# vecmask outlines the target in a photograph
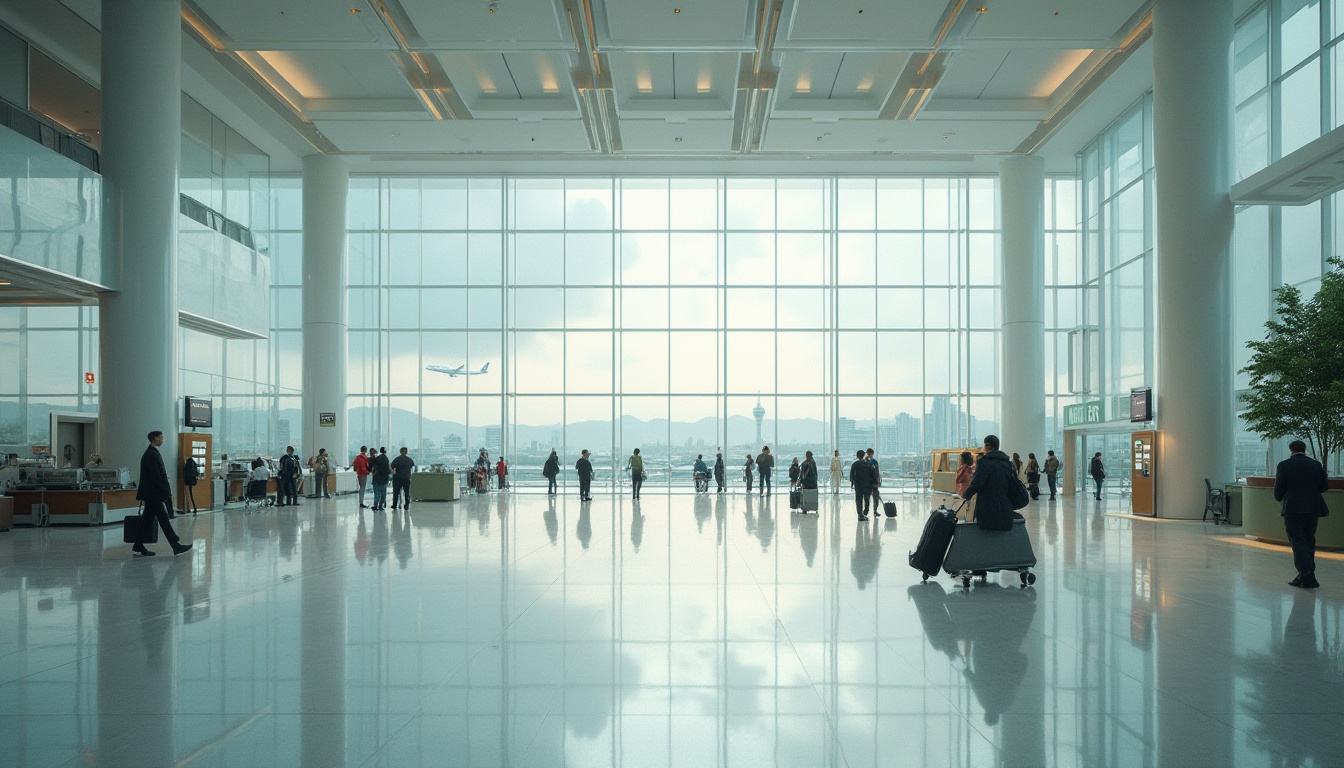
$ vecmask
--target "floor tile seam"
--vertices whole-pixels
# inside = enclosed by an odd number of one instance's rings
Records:
[[[421,716],[419,715],[412,715],[399,727],[385,737],[382,741],[357,768],[363,768],[370,765],[380,753],[390,745],[405,730]]]
[[[1211,713],[1196,709],[1192,706],[1191,708],[1208,718],[1225,726],[1235,733],[1239,734],[1252,743],[1269,753],[1285,760],[1287,765],[1301,765],[1305,764],[1296,761],[1289,755],[1256,737],[1247,730],[1239,727],[1215,713]]]

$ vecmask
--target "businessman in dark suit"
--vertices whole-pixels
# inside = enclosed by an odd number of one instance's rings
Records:
[[[1288,583],[1293,586],[1310,589],[1318,588],[1314,565],[1315,535],[1320,518],[1329,513],[1322,495],[1328,488],[1327,475],[1321,463],[1307,456],[1305,442],[1296,439],[1288,445],[1292,456],[1278,464],[1274,488],[1274,498],[1281,503],[1281,511],[1287,536],[1291,546],[1298,577]]]
[[[156,519],[175,555],[191,550],[192,544],[182,544],[169,521],[168,512],[172,507],[171,488],[163,459],[159,450],[164,441],[164,434],[158,430],[148,433],[149,445],[142,457],[136,498],[144,503],[144,516],[151,518],[151,526]],[[154,552],[147,549],[144,542],[138,542],[132,546],[135,556],[154,556]]]

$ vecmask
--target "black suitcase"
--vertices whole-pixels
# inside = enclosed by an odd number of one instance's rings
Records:
[[[885,515],[890,518],[893,518],[897,516],[897,508],[895,502],[888,501],[883,503],[883,507]]]
[[[956,522],[956,513],[942,505],[931,514],[925,526],[915,550],[909,553],[909,565],[921,572],[924,581],[937,574],[942,565],[951,541]]]
[[[802,490],[795,488],[790,490],[789,497],[789,505],[791,510],[796,510],[800,508],[802,503]]]

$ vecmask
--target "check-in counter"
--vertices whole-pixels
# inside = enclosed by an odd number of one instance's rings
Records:
[[[119,489],[113,490],[92,489],[88,490],[17,490],[13,491],[14,523],[40,526],[44,521],[51,525],[102,525],[118,522],[127,515],[135,514],[139,508],[135,489]]]
[[[418,501],[454,501],[460,497],[460,489],[457,472],[419,472],[412,475],[411,484],[411,496]]]
[[[10,530],[13,526],[14,499],[9,496],[0,496],[0,532],[6,531]]]
[[[1281,513],[1281,504],[1273,499],[1272,478],[1265,478],[1271,483],[1268,487],[1256,484],[1257,478],[1252,478],[1242,490],[1242,522],[1244,534],[1248,537],[1272,543],[1287,544]],[[1320,519],[1316,535],[1317,548],[1344,549],[1344,490],[1332,490],[1325,492],[1325,498],[1330,514]]]

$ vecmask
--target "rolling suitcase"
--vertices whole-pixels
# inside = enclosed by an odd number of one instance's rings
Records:
[[[1011,530],[1005,531],[982,530],[975,522],[962,522],[955,525],[951,542],[941,566],[950,576],[962,578],[964,586],[969,586],[972,576],[979,572],[1012,570],[1018,572],[1023,587],[1034,583],[1036,578],[1030,569],[1034,567],[1037,561],[1026,529],[1025,520],[1015,519]]]
[[[791,488],[789,495],[789,505],[791,510],[797,510],[800,508],[801,504],[802,491],[797,488]]]
[[[888,501],[883,503],[883,509],[886,516],[890,518],[893,518],[897,516],[897,508],[895,502]]]
[[[804,513],[813,512],[817,512],[819,508],[819,494],[818,489],[813,488],[811,489],[802,489],[800,492],[800,511]]]
[[[915,550],[909,553],[909,565],[922,573],[923,581],[927,581],[930,576],[935,576],[942,565],[950,543],[956,523],[956,512],[941,506],[932,513],[925,526]]]

